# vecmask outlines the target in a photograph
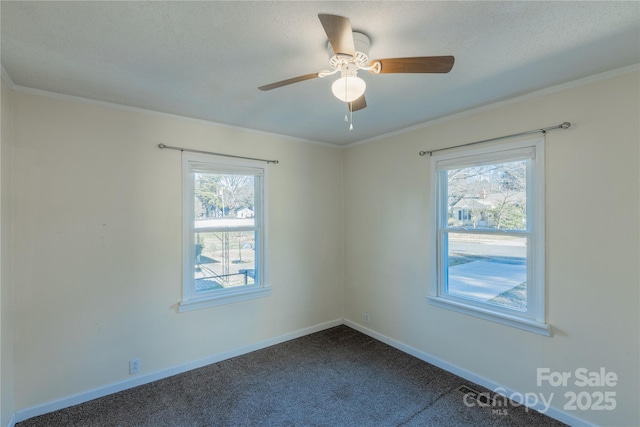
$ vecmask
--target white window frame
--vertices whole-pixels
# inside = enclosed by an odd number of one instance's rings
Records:
[[[545,225],[544,136],[489,145],[478,148],[470,148],[433,154],[431,158],[431,171],[433,211],[435,239],[432,248],[432,271],[430,291],[428,301],[433,305],[544,335],[550,336],[550,326],[546,323],[545,300]],[[506,233],[527,236],[527,308],[525,312],[446,293],[446,285],[448,264],[445,231],[454,229],[447,224],[447,170],[503,162],[527,160],[526,216],[527,220],[527,230]]]
[[[200,154],[189,154],[182,152],[182,183],[183,239],[183,273],[182,300],[178,306],[178,311],[182,312],[252,299],[269,295],[271,291],[268,278],[266,243],[267,234],[266,229],[267,220],[266,215],[266,192],[268,177],[268,166],[261,162]],[[194,202],[194,171],[220,174],[233,173],[252,175],[256,176],[255,199],[255,219],[256,240],[255,283],[226,289],[218,289],[205,292],[196,292],[194,274],[195,221]],[[227,231],[243,231],[232,228],[218,229],[214,227],[205,229],[198,229],[198,232]]]

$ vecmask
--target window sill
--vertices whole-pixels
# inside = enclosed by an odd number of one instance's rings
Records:
[[[430,304],[443,308],[491,321],[546,336],[551,336],[551,332],[550,325],[531,320],[496,312],[460,302],[447,299],[435,296],[428,296],[427,298]]]
[[[271,294],[271,287],[251,287],[253,288],[237,290],[234,289],[215,291],[209,294],[196,298],[181,301],[178,306],[178,312],[185,312],[210,307],[238,302],[267,296]]]

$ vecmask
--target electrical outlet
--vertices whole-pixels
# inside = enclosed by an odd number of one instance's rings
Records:
[[[140,359],[136,358],[135,359],[131,359],[129,363],[129,373],[131,374],[138,373],[140,370]]]
[[[364,319],[365,323],[369,323],[370,322],[370,318],[368,313],[364,313]]]

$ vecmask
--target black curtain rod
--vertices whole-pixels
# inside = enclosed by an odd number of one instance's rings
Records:
[[[280,162],[277,160],[271,160],[241,156],[232,155],[220,153],[205,151],[191,149],[178,147],[169,146],[161,143],[157,145],[161,149],[170,149],[189,152],[204,154],[208,154],[234,158],[250,160],[259,161],[270,163],[278,164]]]
[[[547,131],[559,129],[567,129],[572,125],[568,122],[563,122],[562,124],[555,126],[523,132],[518,133],[484,140],[467,143],[450,147],[443,148],[427,151],[420,151],[419,154],[420,156],[424,156],[428,153],[430,157],[436,152],[474,145],[498,140],[503,139],[537,133],[546,133]]]

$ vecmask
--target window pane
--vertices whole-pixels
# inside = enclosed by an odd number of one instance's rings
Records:
[[[212,227],[253,227],[255,223],[255,177],[251,175],[218,174],[210,173],[194,173],[194,192],[195,198],[194,208],[195,228]]]
[[[447,281],[448,285],[447,294],[523,311],[527,309],[527,237],[506,236],[487,234],[444,233],[448,248],[447,259]]]
[[[255,262],[256,232],[252,231],[245,231],[241,232],[223,232],[195,233],[194,239],[195,245],[194,251],[195,257],[194,279],[196,292],[204,292],[219,289],[237,287],[255,283]]]
[[[447,172],[448,188],[448,198],[447,203],[448,215],[447,226],[452,227],[463,227],[497,229],[526,230],[526,161],[513,162],[478,166],[450,170]]]

